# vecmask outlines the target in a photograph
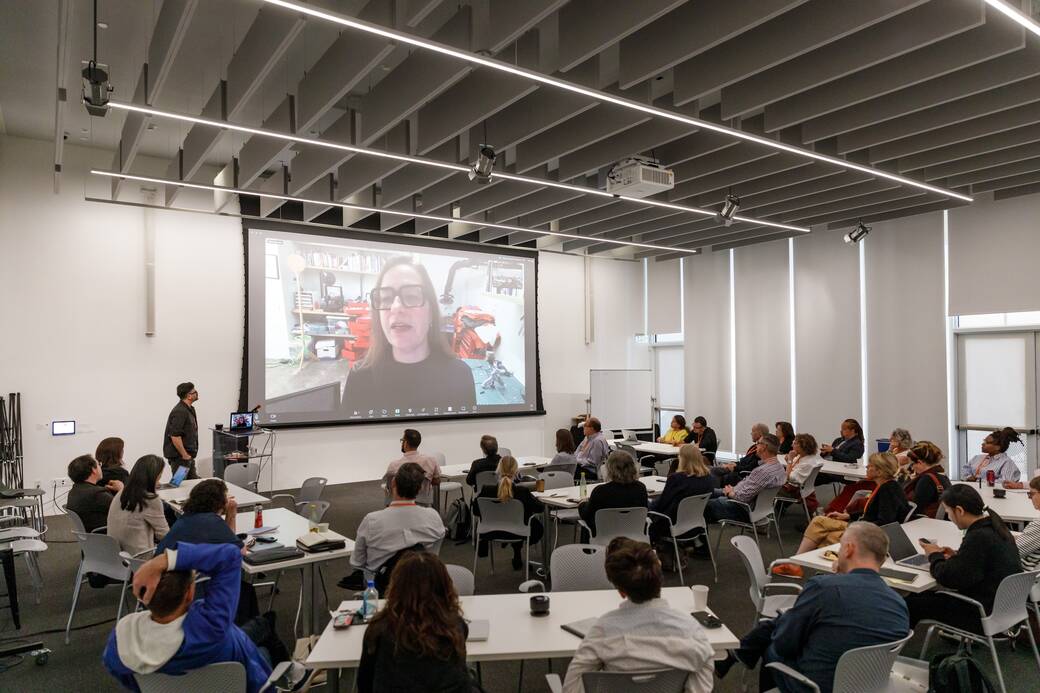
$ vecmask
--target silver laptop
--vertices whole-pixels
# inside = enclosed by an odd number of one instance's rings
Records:
[[[623,437],[622,440],[628,442],[637,442],[637,436],[635,431],[622,429],[622,433]]]
[[[881,527],[889,538],[889,554],[897,565],[920,569],[927,570],[930,562],[927,555],[919,552],[913,542],[899,523],[890,523]]]

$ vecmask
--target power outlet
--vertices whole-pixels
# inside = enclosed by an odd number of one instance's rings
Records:
[[[72,481],[67,477],[61,477],[52,479],[51,484],[57,488],[60,489],[72,486]]]

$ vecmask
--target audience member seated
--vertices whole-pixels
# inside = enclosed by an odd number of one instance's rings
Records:
[[[878,572],[888,553],[888,536],[874,524],[856,521],[850,525],[841,540],[836,564],[837,574],[816,576],[807,581],[794,606],[775,619],[762,620],[741,639],[739,648],[729,653],[726,659],[715,663],[716,671],[722,679],[737,661],[752,669],[761,660],[759,691],[766,691],[777,687],[785,693],[800,693],[805,690],[801,685],[765,666],[769,662],[783,663],[803,674],[817,684],[823,693],[831,693],[837,661],[848,650],[903,639],[909,632],[908,608],[898,594],[886,584]]]
[[[180,518],[172,526],[156,547],[157,555],[168,549],[176,549],[180,541],[195,544],[232,544],[240,548],[244,543],[236,536],[237,502],[233,497],[228,497],[226,483],[220,479],[205,479],[192,487]],[[240,590],[240,598],[234,623],[241,625],[256,617],[260,612],[253,584],[243,580]]]
[[[931,441],[920,441],[907,450],[907,456],[913,477],[903,486],[907,499],[917,505],[917,514],[931,518],[935,518],[942,494],[952,485],[941,464],[943,457],[941,450]]]
[[[69,462],[67,473],[74,486],[69,491],[66,503],[67,507],[78,515],[88,533],[106,525],[110,505],[115,494],[122,490],[124,484],[114,479],[104,487],[96,485],[102,476],[102,471],[96,460],[89,455],[82,455]]]
[[[109,481],[115,480],[125,484],[129,477],[129,471],[123,466],[124,441],[117,437],[110,437],[102,440],[96,448],[95,457],[101,467],[102,477],[98,482],[98,486],[107,486]]]
[[[548,465],[547,469],[552,469],[567,466],[577,469],[577,460],[574,453],[576,448],[573,438],[569,430],[561,428],[556,430],[555,437],[555,447],[556,453]]]
[[[729,519],[746,522],[750,520],[747,509],[740,505],[729,501],[734,500],[754,507],[755,500],[761,491],[782,486],[786,478],[786,471],[777,458],[779,442],[776,436],[767,434],[760,437],[757,443],[757,453],[761,462],[750,474],[734,486],[728,485],[721,489],[713,492],[717,497],[710,500],[705,511],[705,517],[708,522],[715,523],[723,519]]]
[[[564,693],[584,693],[581,674],[598,671],[629,672],[667,668],[690,672],[684,689],[685,693],[708,693],[713,687],[713,649],[703,628],[688,614],[672,607],[660,597],[662,584],[662,569],[656,553],[648,544],[621,537],[612,540],[608,546],[605,567],[607,578],[625,600],[620,607],[601,616],[591,626],[576,651],[568,667],[563,686]]]
[[[912,436],[909,431],[903,428],[897,428],[892,431],[889,440],[889,447],[887,451],[893,453],[897,458],[900,464],[900,471],[897,477],[900,481],[906,481],[912,473],[908,456],[908,452],[913,445],[913,441]]]
[[[885,452],[872,454],[869,458],[866,471],[867,477],[876,483],[874,490],[866,498],[861,509],[857,507],[850,507],[847,513],[832,512],[826,515],[814,517],[805,532],[797,553],[805,553],[821,546],[837,543],[850,523],[862,520],[879,526],[892,523],[902,523],[910,509],[901,485],[895,479],[900,464],[894,454]]]
[[[1030,571],[1040,568],[1040,519],[1029,521],[1021,534],[1016,537],[1016,542],[1019,552],[1023,570]],[[1034,508],[1040,511],[1040,475],[1031,479],[1028,485],[1027,493]]]
[[[241,551],[232,544],[197,545],[181,541],[176,550],[170,549],[146,562],[133,576],[133,591],[149,609],[124,616],[117,624],[107,641],[103,657],[104,666],[127,690],[139,690],[133,674],[158,674],[178,675],[219,662],[238,662],[245,667],[248,693],[257,693],[265,684],[275,663],[289,660],[289,654],[276,635],[273,611],[253,620],[242,628],[231,623],[239,597]],[[208,578],[205,599],[195,600],[195,572]],[[307,678],[306,672],[296,664],[293,669],[294,689],[303,685]]]
[[[543,531],[541,516],[544,507],[533,495],[529,488],[517,484],[518,476],[518,463],[514,457],[508,455],[500,459],[497,469],[499,480],[497,488],[486,486],[480,492],[479,497],[496,498],[501,501],[515,499],[521,502],[524,508],[524,520],[530,524],[530,544],[535,545],[542,539]],[[505,533],[493,532],[482,536],[478,548],[478,555],[483,557],[488,555],[488,540],[505,539],[514,537]],[[522,544],[514,541],[511,545],[513,552],[512,564],[515,571],[523,568]],[[474,514],[479,517],[479,505],[474,504]]]
[[[671,421],[669,430],[657,439],[658,443],[670,444],[677,446],[684,444],[689,434],[686,428],[686,419],[681,415],[674,415]]]
[[[942,500],[947,516],[964,534],[958,550],[927,543],[920,544],[930,560],[930,573],[941,589],[952,590],[980,602],[988,613],[992,612],[996,591],[1002,579],[1021,571],[1019,552],[1014,538],[999,515],[986,507],[979,493],[971,486],[957,483],[943,493]],[[936,620],[961,629],[981,633],[981,624],[978,611],[962,601],[937,591],[906,595],[912,628],[923,620]]]
[[[786,481],[778,496],[796,499],[800,499],[800,489],[815,468],[823,465],[824,461],[818,454],[818,443],[811,434],[799,434],[793,437],[791,450],[786,456]],[[806,504],[810,513],[816,510],[818,503],[814,493],[806,498]]]
[[[667,478],[664,489],[660,495],[650,503],[649,510],[669,516],[672,521],[676,522],[679,505],[686,497],[708,494],[714,490],[714,483],[703,457],[695,445],[686,444],[679,449],[677,470]],[[663,537],[669,536],[668,524],[662,519],[654,519],[650,527],[649,532],[652,544],[657,545]],[[672,553],[664,552],[665,561],[671,561]]]
[[[114,498],[110,506],[107,519],[107,533],[118,540],[122,549],[133,556],[150,550],[168,533],[170,528],[165,515],[162,502],[156,494],[156,486],[165,466],[164,460],[156,455],[145,455],[136,461],[125,486]]]
[[[865,449],[864,436],[862,428],[857,420],[849,418],[842,422],[840,430],[840,437],[836,438],[832,444],[820,444],[820,453],[822,458],[844,463],[854,463],[863,457]],[[831,474],[821,474],[817,477],[819,483],[844,483],[844,476]]]
[[[981,445],[981,450],[983,454],[977,455],[962,465],[960,477],[964,481],[972,482],[981,479],[986,482],[988,472],[993,470],[996,482],[1001,483],[1006,488],[1017,489],[1024,488],[1024,484],[1020,482],[1021,473],[1014,461],[1006,452],[1012,443],[1020,443],[1021,439],[1018,433],[1010,427],[995,431],[987,436]]]
[[[427,691],[445,693],[468,693],[473,689],[466,664],[466,639],[468,630],[454,585],[443,563],[437,555],[423,551],[411,551],[402,556],[391,574],[384,607],[377,612],[365,630],[357,676],[358,693],[388,693],[400,691]]]
[[[384,563],[403,550],[420,545],[436,553],[445,534],[445,528],[439,513],[434,509],[417,505],[416,499],[426,480],[425,471],[415,462],[406,462],[398,467],[388,486],[393,500],[386,508],[368,513],[358,527],[354,550],[350,557],[351,565],[363,572],[344,579],[340,585],[350,589],[363,589],[366,580],[371,579]]]
[[[420,504],[427,505],[432,504],[432,484],[439,483],[441,474],[440,466],[437,460],[427,455],[417,452],[422,440],[420,432],[414,429],[405,429],[401,439],[401,451],[403,456],[389,464],[383,478],[388,498],[390,494],[390,481],[396,474],[400,466],[406,463],[415,463],[424,471],[425,479],[419,494],[415,497]]]
[[[749,473],[758,466],[760,460],[757,453],[757,443],[762,436],[768,434],[768,426],[763,423],[757,423],[752,426],[751,433],[752,443],[744,455],[735,463],[727,463],[719,464],[711,468],[711,474],[717,481],[717,486],[734,485],[740,481],[741,473],[745,472]]]
[[[907,453],[912,443],[912,438],[906,429],[897,428],[892,433],[889,440],[889,451],[896,455],[900,463],[900,470],[896,478],[902,483],[906,482],[912,470],[909,464]],[[825,508],[825,514],[835,512],[845,512],[848,504],[860,491],[873,491],[876,485],[873,481],[865,479],[857,481],[845,483],[842,489]],[[818,476],[818,483],[843,483],[844,479],[837,475],[822,474]]]
[[[480,440],[480,447],[485,456],[472,462],[466,478],[466,484],[476,490],[476,475],[482,472],[491,471],[496,471],[500,458],[498,451],[498,442],[496,438],[490,435],[483,435]]]
[[[707,425],[707,420],[702,416],[697,416],[691,426],[690,433],[685,442],[696,444],[708,462],[713,464],[719,445],[718,439],[715,431]]]
[[[595,515],[598,510],[608,508],[648,507],[648,495],[646,487],[639,479],[639,471],[636,462],[627,451],[612,451],[606,461],[605,469],[608,481],[594,487],[586,500],[578,506],[579,515],[595,536]],[[588,542],[589,536],[587,532],[582,530],[582,542]]]
[[[785,421],[777,421],[775,424],[775,434],[780,442],[778,450],[778,455],[786,455],[791,452],[795,433],[792,423]]]
[[[585,437],[577,449],[575,455],[578,465],[575,478],[580,478],[581,473],[585,474],[587,479],[598,479],[598,468],[607,458],[610,453],[610,449],[605,436],[602,432],[602,425],[598,418],[588,417],[584,422],[583,428]]]

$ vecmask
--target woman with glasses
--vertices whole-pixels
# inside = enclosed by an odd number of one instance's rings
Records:
[[[1006,452],[1012,443],[1022,442],[1020,436],[1013,428],[1007,427],[994,431],[986,437],[981,445],[981,454],[976,456],[961,466],[961,480],[971,482],[981,480],[986,481],[988,472],[993,471],[996,482],[1001,482],[1005,488],[1019,489],[1025,486],[1020,481],[1020,471],[1014,461]]]
[[[917,505],[917,514],[935,518],[942,495],[951,485],[941,463],[943,456],[941,450],[931,441],[920,441],[908,449],[907,454],[911,471],[913,475],[904,485],[907,500]]]
[[[347,416],[377,414],[407,413],[410,408],[416,413],[468,413],[476,403],[474,377],[470,368],[451,351],[442,331],[442,322],[435,289],[425,268],[408,257],[396,257],[387,262],[378,276],[369,298],[374,324],[370,347],[364,360],[348,374],[342,401]]]
[[[1031,571],[1040,568],[1040,518],[1028,523],[1022,533],[1015,538],[1019,552],[1023,571]],[[1040,511],[1040,477],[1034,477],[1029,481],[1027,493],[1034,508]]]

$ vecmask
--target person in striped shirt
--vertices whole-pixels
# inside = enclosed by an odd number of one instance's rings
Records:
[[[1040,518],[1028,523],[1021,534],[1016,537],[1016,542],[1019,552],[1023,570],[1028,571],[1035,570],[1040,567]],[[1027,493],[1034,507],[1040,512],[1040,475],[1029,480]]]

